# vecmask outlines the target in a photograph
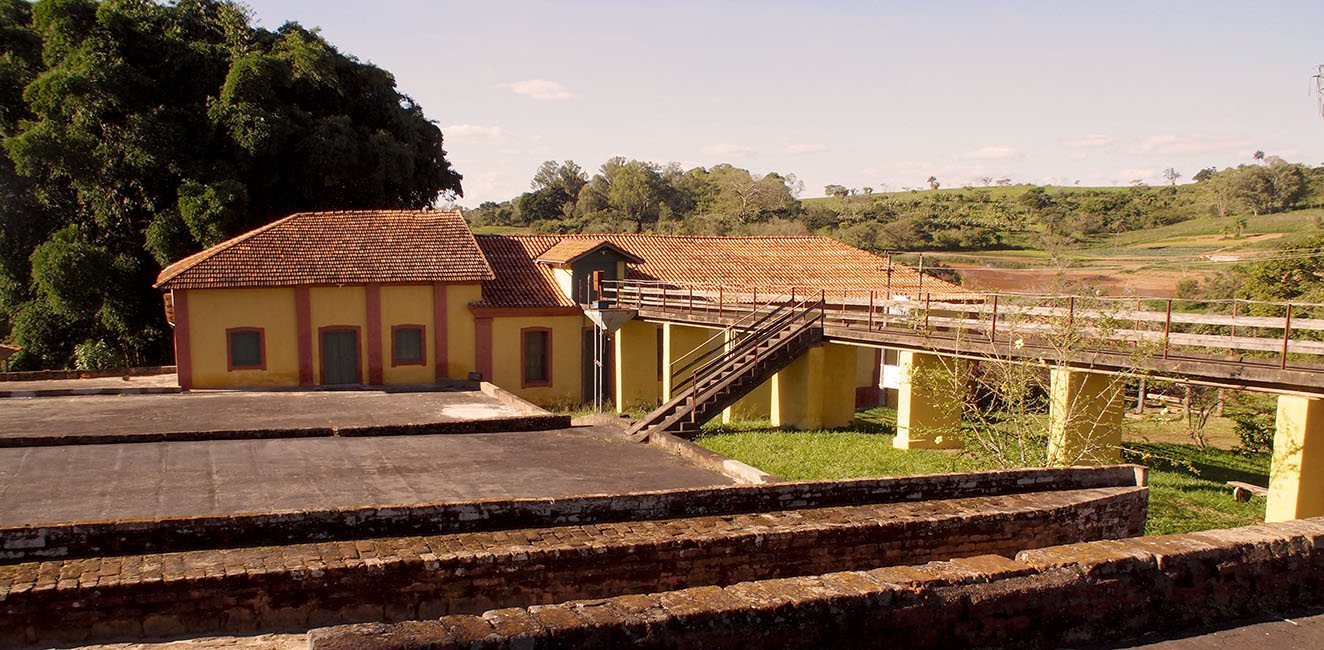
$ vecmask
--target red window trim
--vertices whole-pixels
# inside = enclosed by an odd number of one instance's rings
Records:
[[[391,367],[404,366],[422,366],[426,365],[427,356],[426,343],[426,326],[421,324],[402,324],[391,326]],[[420,358],[416,361],[400,361],[398,359],[395,347],[395,333],[400,330],[416,330],[419,332],[420,348]]]
[[[226,345],[227,371],[248,370],[267,370],[267,357],[265,349],[265,329],[258,327],[238,327],[226,329]],[[237,365],[233,364],[232,334],[239,333],[254,333],[259,334],[259,350],[260,362],[255,365]]]
[[[520,362],[521,384],[522,388],[539,387],[552,387],[553,349],[553,342],[552,329],[545,327],[529,327],[520,329]],[[545,380],[529,380],[525,375],[527,350],[525,345],[526,335],[531,332],[542,332],[546,334],[545,368]]]
[[[322,343],[324,333],[334,331],[352,331],[355,335],[358,372],[358,384],[364,384],[364,375],[362,326],[352,325],[332,325],[318,327],[317,346],[317,360],[319,368],[319,380],[321,385],[326,385],[326,365],[322,363],[323,356]]]

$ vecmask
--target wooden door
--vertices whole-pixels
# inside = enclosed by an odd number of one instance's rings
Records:
[[[321,348],[322,378],[324,384],[356,384],[361,383],[359,364],[359,351],[358,332],[350,329],[332,329],[323,331],[321,335]]]

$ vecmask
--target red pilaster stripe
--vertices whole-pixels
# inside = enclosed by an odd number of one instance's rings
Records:
[[[366,310],[367,326],[366,341],[368,361],[368,384],[373,385],[380,385],[384,384],[383,375],[382,322],[381,311],[380,285],[369,284],[366,288]]]
[[[482,376],[482,380],[489,382],[493,381],[492,372],[492,319],[488,317],[475,317],[476,361],[477,370]]]
[[[193,384],[191,356],[191,348],[187,291],[179,290],[173,290],[172,295],[175,325],[174,333],[175,355],[178,382],[181,388],[187,390],[192,388]]]
[[[449,378],[448,363],[447,285],[443,283],[433,283],[433,318],[435,378],[439,380]]]
[[[301,386],[310,386],[314,384],[313,354],[313,337],[311,327],[311,315],[310,292],[308,286],[295,286],[296,334],[298,361],[299,382]]]

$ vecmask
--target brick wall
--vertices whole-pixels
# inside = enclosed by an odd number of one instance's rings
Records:
[[[1075,541],[1137,535],[1144,527],[1147,487],[1112,487],[861,506],[853,506],[506,531],[21,563],[0,566],[0,643],[67,643],[114,636],[161,636],[298,629],[345,622],[396,621],[664,589],[714,585],[990,553],[1014,555],[1018,550]]]
[[[90,521],[58,525],[0,527],[0,562],[31,561],[45,558],[78,557],[337,540],[566,525],[582,522],[611,522],[712,515],[985,496],[1028,492],[1144,485],[1143,467],[1123,465],[1108,467],[1024,470],[834,481],[809,481],[542,499],[503,499],[380,507],[331,509],[261,514],[168,518],[152,520]]]
[[[316,650],[378,650],[399,649],[603,647],[783,648],[972,647],[1055,648],[1121,641],[1154,631],[1173,632],[1324,605],[1324,518],[1182,535],[1075,544],[1021,552],[1014,560],[993,556],[783,579],[489,611],[480,616],[455,615],[394,625],[372,624],[313,630],[309,647]]]

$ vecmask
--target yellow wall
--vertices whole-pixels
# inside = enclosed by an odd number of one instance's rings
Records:
[[[672,397],[672,381],[671,373],[673,369],[678,371],[699,358],[705,351],[725,345],[720,330],[670,323],[665,323],[663,327],[662,401],[667,403]],[[682,381],[692,374],[693,369],[702,366],[702,361],[688,371],[679,373],[675,379]],[[704,350],[696,352],[701,346]]]
[[[1324,516],[1324,400],[1295,396],[1279,396],[1278,401],[1276,428],[1266,518],[1268,522]]]
[[[313,374],[314,382],[321,384],[321,341],[320,328],[332,326],[356,326],[360,328],[359,337],[359,373],[361,382],[366,382],[368,369],[367,346],[366,289],[362,286],[347,286],[343,287],[313,287],[309,289],[311,322]]]
[[[381,354],[384,384],[418,384],[433,383],[435,378],[435,332],[433,320],[433,285],[389,285],[380,287],[381,325]],[[416,324],[425,326],[424,339],[424,365],[410,365],[392,366],[393,350],[392,326]]]
[[[216,289],[187,291],[189,345],[193,367],[193,383],[194,387],[285,386],[298,384],[297,330],[296,325],[294,288],[268,288],[264,289]],[[256,327],[264,329],[266,370],[228,370],[226,329],[238,327]]]
[[[583,397],[582,335],[588,321],[580,315],[563,316],[492,317],[492,375],[491,382],[534,403],[549,406],[582,403]],[[530,327],[543,327],[552,329],[552,381],[550,386],[522,388],[521,329]]]
[[[965,364],[952,359],[943,359],[935,355],[900,350],[898,361],[900,373],[897,408],[897,434],[893,441],[894,447],[900,449],[952,449],[961,447],[960,432],[965,388],[962,375],[965,371]]]
[[[877,349],[871,347],[857,346],[857,361],[855,383],[856,387],[878,387],[877,381],[874,379],[875,367],[877,356]]]
[[[634,408],[642,408],[650,411],[659,404],[661,397],[661,384],[658,373],[657,338],[660,334],[658,325],[638,320],[630,320],[614,334],[615,364],[615,401],[618,414]]]
[[[854,381],[856,369],[857,354],[853,346],[829,343],[811,349],[773,377],[771,391],[771,422],[774,427],[807,430],[839,428],[850,425],[854,419],[855,390]]]
[[[255,386],[295,386],[299,385],[296,302],[294,288],[188,290],[189,343],[193,367],[193,384],[196,388]],[[381,359],[385,384],[418,384],[434,382],[436,357],[433,288],[430,284],[381,286]],[[319,328],[330,326],[357,326],[359,331],[361,381],[368,381],[368,358],[366,288],[362,286],[314,287],[308,288],[313,383],[321,384],[321,357]],[[468,304],[481,300],[480,284],[447,285],[447,376],[462,379],[477,368],[474,318]],[[226,328],[263,327],[267,370],[227,370]],[[421,324],[425,326],[426,365],[391,366],[392,325]],[[580,343],[572,342],[576,352]]]
[[[761,420],[770,418],[771,410],[772,378],[756,387],[734,404],[724,410],[722,414],[722,422],[728,424],[734,421],[749,420]],[[738,343],[739,339],[729,330],[725,332],[724,340],[728,351]]]
[[[447,377],[454,379],[465,379],[471,373],[477,370],[477,360],[474,317],[467,305],[481,300],[481,286],[477,284],[455,284],[447,286],[448,355],[447,364]],[[505,384],[499,384],[503,388],[514,390]],[[498,339],[494,337],[493,344],[496,348]]]
[[[1051,463],[1059,465],[1109,464],[1120,462],[1124,404],[1123,385],[1118,378],[1103,374],[1055,368],[1051,371],[1050,392],[1050,409],[1049,454]]]

